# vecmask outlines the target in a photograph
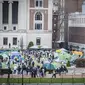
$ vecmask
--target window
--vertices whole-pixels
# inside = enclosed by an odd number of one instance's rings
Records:
[[[5,37],[3,39],[3,45],[8,45],[8,39],[9,38]]]
[[[42,20],[42,14],[39,12],[38,11],[35,15],[35,20]]]
[[[40,23],[35,23],[35,29],[40,30],[42,29],[42,24]]]
[[[56,20],[56,18],[53,19]]]
[[[17,38],[15,38],[17,37],[13,38],[13,45],[17,45]]]
[[[56,24],[54,24],[54,27],[56,27]]]
[[[14,25],[13,30],[16,30],[16,27]]]
[[[7,30],[7,28],[8,27],[4,26],[4,30]]]
[[[18,24],[18,1],[13,1],[12,6],[12,24]]]
[[[41,12],[37,12],[35,15],[35,30],[42,30],[42,16]]]
[[[40,45],[41,43],[41,38],[36,38],[36,45]]]
[[[4,24],[8,24],[8,15],[9,9],[9,5],[8,1],[4,1],[3,3],[2,12],[3,17],[2,18],[2,23]]]
[[[36,0],[36,7],[42,7],[42,0]]]

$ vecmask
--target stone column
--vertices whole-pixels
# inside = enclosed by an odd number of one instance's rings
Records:
[[[0,1],[0,31],[2,28],[2,3],[4,2]]]
[[[12,30],[12,3],[14,3],[10,0],[9,3],[9,30]]]

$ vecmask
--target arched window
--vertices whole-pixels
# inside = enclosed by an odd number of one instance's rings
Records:
[[[42,20],[42,14],[39,12],[38,11],[35,15],[35,20]]]
[[[35,15],[35,19],[34,17],[35,21],[35,30],[42,30],[42,19],[43,21],[42,17],[42,13],[41,12],[37,12]]]

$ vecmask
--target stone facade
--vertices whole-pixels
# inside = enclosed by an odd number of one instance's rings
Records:
[[[32,42],[33,40],[34,45],[36,45],[36,39],[39,38],[40,38],[41,41],[39,42],[41,42],[40,45],[44,46],[44,45],[49,47],[50,49],[52,46],[52,41],[51,43],[52,39],[52,1],[50,0],[42,0],[42,7],[36,7],[35,1],[37,0],[18,0],[17,1],[18,1],[18,23],[16,24],[12,24],[12,19],[13,18],[9,17],[10,23],[6,24],[2,24],[2,6],[3,0],[0,0],[0,39],[1,43],[0,44],[0,48],[9,48],[9,42],[11,46],[11,48],[15,47],[16,49],[16,47],[20,48],[21,38],[23,38],[23,47],[24,49],[28,47],[27,46],[31,40]],[[43,21],[42,22],[43,26],[42,30],[35,30],[34,25],[34,21],[35,17],[34,17],[36,12],[41,12],[43,16],[41,17],[43,17]],[[10,6],[11,8],[9,8],[9,13],[10,11],[9,15],[11,16],[12,14],[12,3],[10,3]],[[9,40],[7,40],[7,45],[3,45],[3,40],[5,37]],[[15,45],[13,45],[13,39],[14,37],[17,38],[17,44]],[[11,2],[15,1],[16,1],[17,0],[15,0],[11,0]],[[16,27],[16,30],[13,30],[14,27]],[[8,29],[4,30],[4,28],[5,27]],[[8,0],[7,0],[8,2],[10,1]]]
[[[52,0],[42,0],[42,7],[36,7],[35,1],[37,0],[29,0],[30,5],[28,11],[29,11],[28,14],[29,18],[29,22],[28,25],[29,23],[28,30],[28,44],[31,40],[34,44],[35,46],[36,44],[36,39],[39,38],[40,38],[41,42],[40,45],[43,46],[45,46],[43,45],[50,47],[48,48],[52,48]],[[35,30],[35,15],[38,11],[39,12],[42,14],[42,29],[40,30]]]
[[[48,8],[48,1],[50,0],[43,0],[43,8]],[[37,0],[30,0],[30,7],[33,8],[35,7],[35,1]]]

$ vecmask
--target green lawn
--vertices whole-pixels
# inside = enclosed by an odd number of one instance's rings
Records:
[[[85,79],[84,77],[84,79],[82,78],[73,78],[75,79],[69,78],[62,78],[64,79],[60,78],[62,79],[58,78],[24,78],[23,81],[25,83],[73,83],[71,82],[78,83],[84,83]],[[20,78],[11,78],[10,80],[9,78],[9,82],[12,83],[22,83],[22,79]],[[8,78],[0,78],[0,83],[8,83],[8,80],[6,79]]]

